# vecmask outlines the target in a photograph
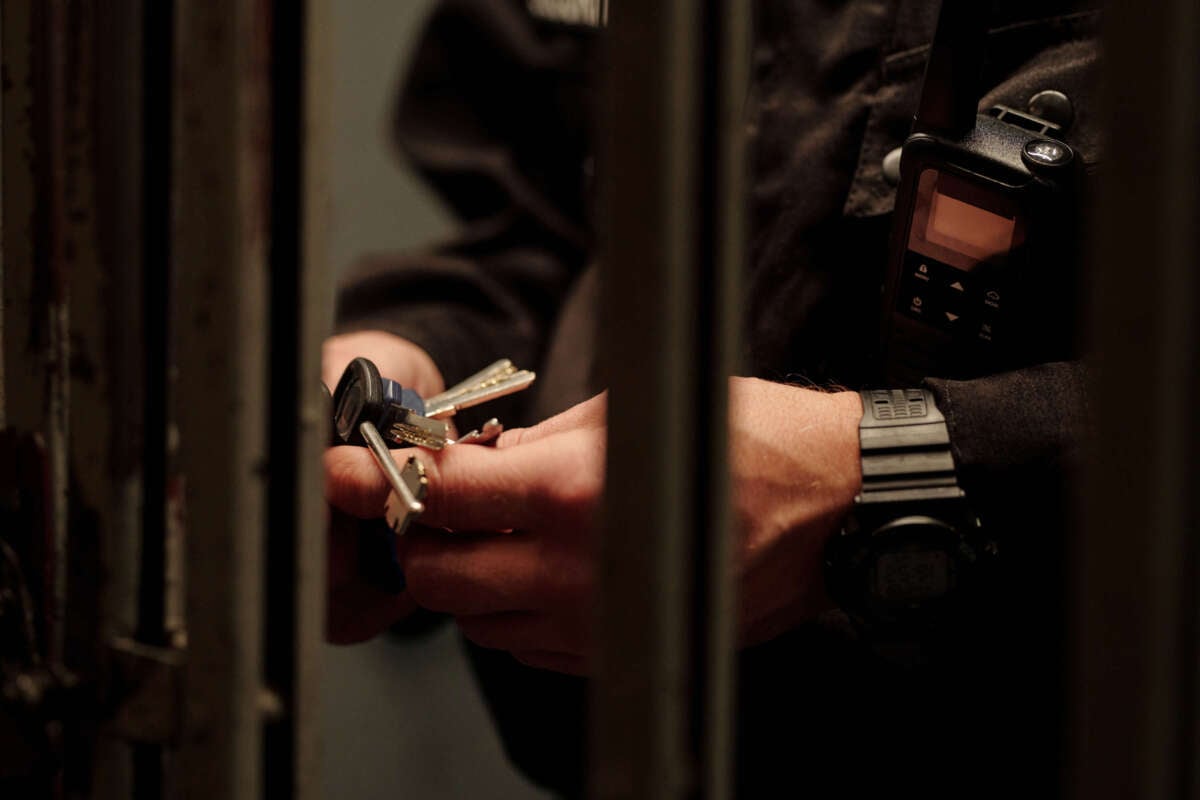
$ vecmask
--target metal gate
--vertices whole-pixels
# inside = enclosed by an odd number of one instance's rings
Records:
[[[317,791],[316,676],[324,603],[324,522],[319,455],[328,419],[316,362],[330,318],[332,287],[322,242],[326,0],[2,0],[0,21],[3,67],[0,235],[0,680],[0,782],[36,797],[313,797]],[[621,265],[637,266],[642,293],[608,293],[606,311],[640,323],[610,326],[611,431],[598,675],[594,684],[592,790],[596,797],[725,797],[730,792],[733,658],[725,464],[725,377],[733,371],[736,268],[742,257],[740,95],[747,81],[749,4],[735,0],[634,0],[612,4],[607,96],[623,98],[604,117],[607,286],[622,285]],[[1196,473],[1200,439],[1191,400],[1200,388],[1200,328],[1195,319],[1200,117],[1200,14],[1191,0],[1147,4],[1109,3],[1110,152],[1097,258],[1098,441],[1079,556],[1067,794],[1083,797],[1200,797]],[[638,447],[645,409],[676,422],[656,448]],[[1149,349],[1125,334],[1131,326],[1150,332]]]

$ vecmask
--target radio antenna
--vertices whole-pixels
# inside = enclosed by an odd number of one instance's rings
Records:
[[[986,33],[990,7],[988,0],[943,0],[935,35],[926,69],[919,107],[914,122],[913,132],[931,133],[957,138],[974,128],[981,91],[982,68],[985,56]]]

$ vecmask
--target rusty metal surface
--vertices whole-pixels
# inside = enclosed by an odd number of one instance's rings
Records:
[[[176,5],[173,269],[177,293],[176,310],[180,467],[185,479],[187,649],[185,726],[178,755],[177,786],[182,797],[254,798],[262,794],[261,737],[263,562],[267,461],[266,421],[268,241],[270,32],[268,3],[254,0],[181,0]]]
[[[129,639],[119,638],[112,645],[114,680],[114,702],[116,706],[111,733],[130,741],[159,744],[176,744],[182,728],[184,653],[177,649],[148,646]]]
[[[37,431],[46,439],[51,466],[49,481],[50,552],[45,563],[49,589],[44,604],[48,656],[61,659],[64,647],[66,562],[68,407],[69,388],[66,292],[65,193],[66,41],[64,10],[58,3],[5,2],[2,27],[5,77],[3,102],[4,152],[3,218],[5,357],[4,407],[7,423],[16,430]]]
[[[131,625],[128,604],[131,562],[129,514],[139,501],[127,489],[137,461],[120,455],[139,419],[118,395],[119,380],[136,367],[136,318],[129,315],[128,281],[136,281],[137,262],[128,246],[138,225],[121,193],[126,173],[116,168],[136,146],[124,130],[123,109],[136,102],[136,75],[114,69],[124,52],[105,48],[108,38],[130,42],[132,0],[100,6],[90,0],[11,1],[2,4],[4,69],[2,246],[3,269],[3,402],[7,422],[17,430],[36,434],[45,443],[48,463],[45,503],[50,521],[45,555],[37,559],[45,597],[38,612],[49,664],[57,671],[68,667],[80,675],[93,698],[106,678],[108,638]],[[82,729],[67,732],[72,754],[61,782],[68,794],[89,785],[97,798],[128,795],[121,774],[121,749],[96,736],[94,714]],[[117,230],[116,246],[103,246],[102,231]],[[103,136],[104,122],[125,135]]]

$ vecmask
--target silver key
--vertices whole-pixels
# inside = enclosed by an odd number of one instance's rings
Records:
[[[394,423],[388,432],[388,436],[395,442],[419,446],[434,450],[442,450],[449,441],[448,437],[449,431],[448,424],[441,420],[431,419],[408,410],[401,418]]]
[[[424,511],[424,499],[428,483],[423,466],[415,456],[410,456],[402,469],[393,459],[385,441],[371,422],[362,422],[359,429],[369,449],[392,489],[385,504],[385,519],[396,535],[403,535],[412,521]]]
[[[453,415],[459,411],[523,390],[535,381],[536,375],[530,371],[514,369],[492,376],[480,381],[473,387],[468,387],[452,393],[448,392],[426,400],[426,417],[433,419],[442,419]]]
[[[492,445],[504,431],[504,427],[498,420],[494,418],[484,423],[481,429],[474,430],[464,435],[449,444],[465,444]]]
[[[450,387],[444,391],[425,400],[427,406],[431,405],[442,406],[456,396],[479,388],[490,381],[508,376],[517,371],[515,367],[509,359],[501,359]]]
[[[409,491],[409,496],[417,499],[420,510],[414,510],[415,506],[410,504],[394,490],[389,494],[385,506],[385,520],[396,536],[403,536],[412,522],[416,519],[424,509],[423,502],[427,491],[428,483],[424,467],[414,454],[409,458],[401,472],[404,484]]]

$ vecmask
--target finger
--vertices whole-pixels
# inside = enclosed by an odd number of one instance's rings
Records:
[[[580,523],[592,513],[603,489],[604,443],[602,434],[574,431],[503,449],[476,447],[451,447],[439,452],[422,451],[417,454],[428,474],[428,489],[421,521],[424,525],[460,530],[496,530],[543,527],[547,522]],[[326,499],[331,505],[359,518],[381,517],[390,487],[368,452],[361,447],[334,447],[324,453]],[[393,453],[393,459],[408,458],[409,452]]]
[[[326,500],[337,509],[360,519],[371,519],[383,516],[390,485],[366,448],[351,446],[340,446],[327,449],[323,455]]]
[[[357,558],[358,526],[357,521],[334,514],[331,520],[328,545],[329,557],[327,562],[328,582],[326,625],[326,638],[334,644],[352,644],[370,639],[416,609],[414,601],[405,594],[395,595],[381,591],[362,582],[357,575]]]
[[[581,657],[568,654],[540,651],[512,652],[513,657],[520,663],[533,668],[579,676],[588,676],[591,671],[589,661]]]
[[[465,637],[481,647],[514,652],[552,652],[582,656],[585,638],[582,631],[540,612],[509,612],[505,613],[457,617],[456,622]]]
[[[554,588],[547,584],[541,546],[535,537],[525,534],[481,536],[448,535],[443,532],[414,532],[407,540],[402,561],[408,592],[421,607],[458,616],[470,616],[536,609]]]
[[[571,431],[503,449],[452,447],[437,453],[420,453],[429,479],[422,524],[458,530],[542,529],[548,526],[580,525],[590,518],[603,490],[604,436],[595,432]]]
[[[503,432],[497,441],[496,446],[501,448],[538,440],[554,434],[582,428],[597,428],[605,426],[607,421],[607,391],[531,427],[514,429]]]

